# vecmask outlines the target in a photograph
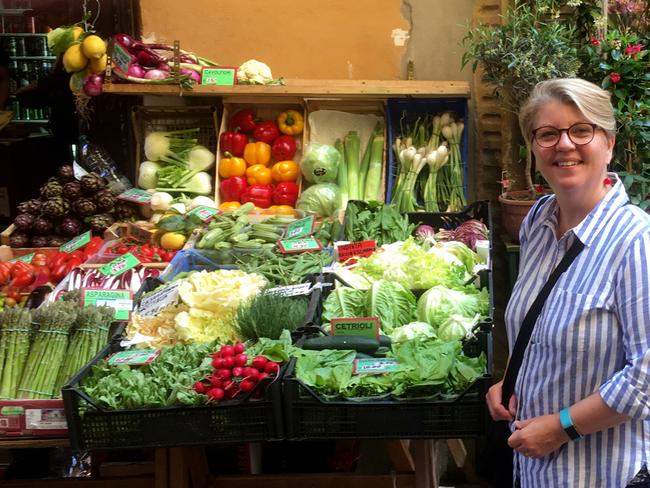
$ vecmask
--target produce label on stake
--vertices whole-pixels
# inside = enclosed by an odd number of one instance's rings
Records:
[[[282,286],[269,289],[265,292],[266,295],[270,295],[286,297],[304,295],[309,294],[312,288],[310,283],[303,283],[294,285]]]
[[[86,232],[77,236],[59,247],[59,251],[67,253],[70,253],[84,246],[90,242],[91,238],[91,231]]]
[[[380,322],[378,317],[361,317],[359,318],[335,318],[331,319],[331,330],[330,334],[333,336],[340,335],[346,335],[379,339]]]
[[[160,287],[143,297],[140,302],[137,312],[138,315],[143,316],[155,316],[170,305],[176,305],[179,301],[179,297],[178,286],[180,282],[176,281],[169,285]]]
[[[352,375],[369,374],[383,374],[399,371],[399,362],[397,359],[387,358],[369,358],[367,359],[354,359]]]
[[[113,354],[108,360],[108,365],[113,366],[127,365],[128,366],[142,366],[152,362],[160,355],[161,349],[142,349],[140,350],[136,350],[120,351]]]
[[[339,262],[344,262],[353,257],[368,257],[376,251],[376,240],[367,240],[365,241],[361,241],[338,245],[336,248]]]
[[[117,198],[122,200],[140,204],[149,203],[151,200],[152,194],[144,190],[136,188],[133,188],[128,190],[117,196]]]
[[[203,206],[198,206],[186,214],[189,215],[196,215],[203,223],[210,221],[213,217],[219,213],[219,210],[215,208]]]
[[[117,68],[123,72],[124,74],[128,73],[128,70],[131,63],[132,56],[123,48],[115,42],[113,44],[112,56],[112,60]]]
[[[109,276],[118,276],[141,263],[134,255],[130,253],[126,253],[101,267],[99,270],[102,274]]]
[[[203,67],[201,74],[201,85],[213,85],[230,86],[235,85],[237,68],[235,67],[220,67],[216,68],[208,67]]]
[[[293,222],[287,226],[286,239],[293,239],[305,237],[313,234],[315,227],[315,220],[313,215]]]
[[[81,307],[94,306],[107,306],[115,309],[114,320],[121,321],[128,321],[133,307],[132,292],[129,290],[118,290],[95,288],[81,288]]]
[[[286,254],[311,251],[318,251],[323,249],[321,243],[315,237],[307,237],[309,238],[297,239],[287,239],[278,241],[278,246],[281,253]]]
[[[20,261],[22,261],[28,264],[30,264],[32,261],[35,254],[36,253],[30,253],[10,260],[7,262],[14,263]]]

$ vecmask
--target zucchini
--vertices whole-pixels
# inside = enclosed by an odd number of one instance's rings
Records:
[[[379,347],[379,343],[376,339],[346,335],[337,335],[335,336],[325,336],[309,339],[304,342],[302,348],[306,350],[323,350],[327,349],[336,350],[354,350],[358,352],[370,355],[374,354]]]
[[[379,343],[381,347],[384,347],[391,348],[392,342],[390,337],[385,335],[379,335]]]

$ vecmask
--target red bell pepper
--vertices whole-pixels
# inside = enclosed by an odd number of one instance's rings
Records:
[[[93,236],[90,241],[83,249],[83,258],[84,262],[94,254],[97,253],[104,243],[104,241],[101,237],[97,236]]]
[[[271,145],[280,134],[279,127],[275,121],[268,120],[259,123],[255,127],[253,132],[253,136],[256,141],[261,141]]]
[[[229,131],[235,131],[238,127],[241,132],[248,134],[253,132],[256,126],[255,117],[255,112],[251,109],[242,109],[237,112],[231,117],[229,125]]]
[[[257,184],[249,186],[242,194],[241,201],[243,203],[253,202],[255,206],[262,208],[267,208],[271,206],[273,194],[273,187],[270,185]]]
[[[234,176],[226,179],[222,181],[220,185],[220,189],[221,197],[223,201],[241,201],[241,196],[248,186],[246,178],[242,176]]]
[[[275,140],[271,146],[271,152],[272,156],[275,161],[279,161],[292,160],[295,154],[296,150],[296,143],[293,137],[288,135],[279,135]]]
[[[298,198],[299,191],[299,187],[296,183],[292,182],[281,182],[275,186],[273,194],[273,205],[287,205],[294,206]]]
[[[229,153],[234,156],[240,157],[243,156],[245,146],[248,142],[248,138],[246,134],[238,132],[236,128],[234,132],[225,132],[220,135],[220,149],[223,154]]]

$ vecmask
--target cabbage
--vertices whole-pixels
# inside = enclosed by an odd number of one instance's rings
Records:
[[[340,189],[336,184],[330,183],[322,183],[311,186],[302,192],[297,201],[296,208],[307,212],[314,213],[321,217],[326,217],[335,216],[339,208],[340,196]]]
[[[339,151],[331,145],[325,144],[312,143],[309,146],[300,163],[300,167],[303,175],[308,182],[313,183],[331,183],[336,181],[341,158]]]
[[[449,342],[462,339],[470,333],[474,326],[478,324],[480,320],[480,314],[476,314],[472,319],[458,314],[452,314],[438,329],[438,338],[446,342]]]
[[[441,243],[444,250],[452,254],[463,263],[469,273],[472,273],[475,266],[479,263],[483,261],[480,256],[460,241],[449,241],[447,242]]]
[[[437,338],[436,332],[428,323],[416,321],[393,329],[393,330],[389,335],[393,343],[398,343],[413,340],[424,340]]]
[[[233,342],[237,340],[237,335],[234,326],[234,322],[235,312],[217,314],[196,308],[192,308],[188,311],[183,311],[176,315],[175,319],[175,331],[178,339],[188,343],[208,343],[217,340],[221,343],[229,342]]]
[[[385,280],[380,280],[373,283],[366,296],[366,309],[368,316],[377,316],[380,320],[380,326],[383,333],[388,334],[395,328],[411,322],[415,315],[416,309],[416,299],[414,294],[399,283]]]
[[[485,311],[485,293],[467,293],[462,291],[454,290],[441,286],[435,286],[424,293],[417,302],[417,319],[428,323],[438,330],[438,334],[440,335],[439,327],[455,314],[468,318],[472,318],[477,314]]]
[[[365,316],[365,291],[346,287],[339,287],[329,294],[324,302],[322,317],[324,323],[329,323],[332,318],[352,318]]]

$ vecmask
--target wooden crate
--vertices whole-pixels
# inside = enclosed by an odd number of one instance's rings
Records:
[[[285,110],[293,109],[303,113],[303,117],[306,117],[304,102],[301,98],[283,97],[274,98],[262,96],[256,97],[225,97],[223,100],[223,109],[219,131],[219,136],[223,133],[228,131],[228,124],[230,119],[233,114],[242,109],[251,108],[255,110],[257,118],[261,120],[276,120],[278,115]],[[297,150],[294,156],[293,160],[299,164],[302,157],[304,144],[304,137],[305,131],[301,134],[293,137],[296,141]],[[222,201],[219,190],[221,179],[217,170],[216,177],[214,200],[219,205]],[[217,145],[217,168],[223,156],[221,148]],[[297,183],[300,187],[303,179],[299,176]],[[269,164],[269,168],[276,162],[273,158]]]

